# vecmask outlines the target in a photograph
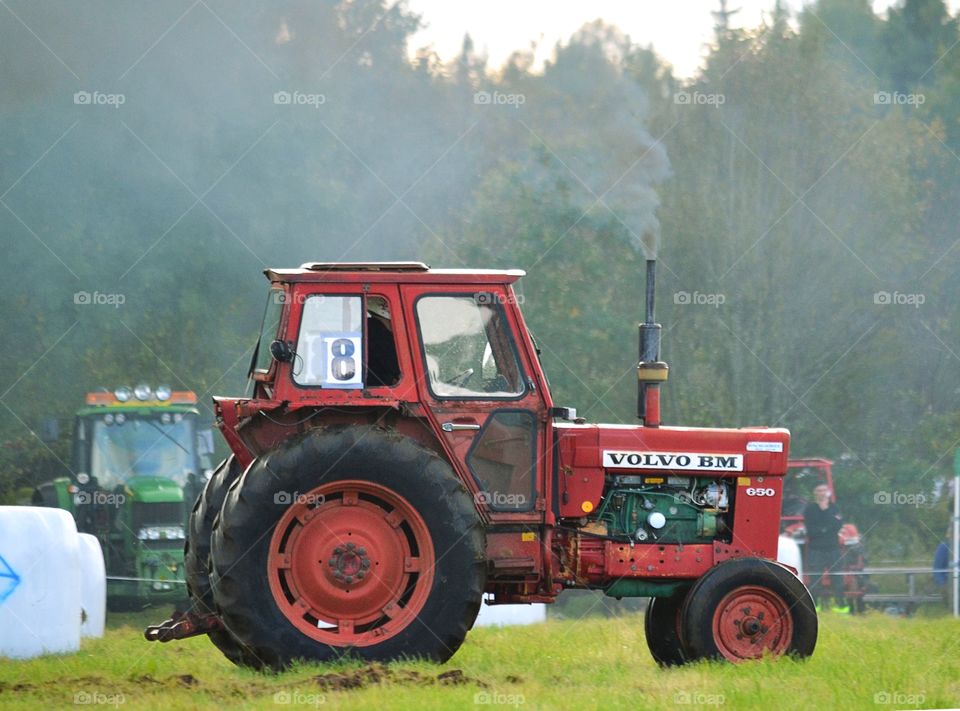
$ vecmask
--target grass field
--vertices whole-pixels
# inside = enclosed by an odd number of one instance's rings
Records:
[[[156,613],[115,619],[104,639],[85,641],[80,654],[27,661],[0,661],[0,709],[42,709],[84,706],[131,709],[255,708],[392,709],[478,709],[501,707],[524,709],[683,709],[687,708],[764,709],[844,709],[947,708],[960,706],[960,622],[950,619],[898,619],[876,613],[860,618],[824,614],[817,653],[807,662],[767,661],[737,666],[707,663],[663,671],[652,662],[644,642],[642,616],[550,622],[539,626],[473,630],[456,656],[448,664],[404,663],[366,667],[356,663],[328,666],[306,665],[281,675],[263,675],[231,666],[204,637],[165,645],[146,643],[140,634],[144,623],[155,619]]]

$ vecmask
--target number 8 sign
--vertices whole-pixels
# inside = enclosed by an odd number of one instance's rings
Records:
[[[324,333],[322,337],[323,359],[324,365],[321,386],[327,388],[363,388],[362,375],[363,364],[362,341],[362,333],[356,332]]]

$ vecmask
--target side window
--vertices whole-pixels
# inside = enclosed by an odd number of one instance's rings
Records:
[[[516,398],[526,391],[510,332],[502,306],[492,299],[479,298],[487,294],[457,296],[423,296],[417,302],[417,316],[430,390],[437,397],[485,399]]]
[[[482,501],[495,511],[529,511],[534,507],[536,422],[533,414],[527,411],[504,410],[492,413],[467,456],[467,464],[476,479],[481,492]]]
[[[363,300],[361,296],[310,295],[304,302],[294,361],[293,374],[294,382],[301,385],[329,388],[363,388]]]
[[[253,368],[255,372],[264,373],[268,372],[271,366],[272,360],[269,347],[271,343],[277,336],[285,294],[281,289],[270,289],[261,326],[260,336]]]

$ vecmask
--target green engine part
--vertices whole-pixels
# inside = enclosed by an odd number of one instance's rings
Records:
[[[692,503],[686,495],[689,487],[644,484],[637,486],[614,488],[607,492],[598,512],[598,519],[606,524],[608,535],[629,537],[641,542],[686,543],[699,543],[713,540],[717,534],[719,511]],[[704,486],[717,480],[708,479],[696,481],[697,486]],[[663,524],[659,528],[653,524],[659,520]]]
[[[616,598],[627,597],[668,597],[672,596],[682,589],[690,585],[690,581],[677,580],[673,581],[661,581],[641,579],[621,579],[616,581],[604,590],[605,595]]]

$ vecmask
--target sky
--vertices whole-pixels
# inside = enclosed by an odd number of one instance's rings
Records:
[[[657,53],[673,65],[676,76],[690,77],[700,64],[705,44],[711,40],[714,23],[713,11],[719,7],[717,0],[593,0],[589,2],[565,0],[486,0],[475,2],[455,0],[408,0],[407,7],[420,15],[427,26],[414,36],[410,46],[412,55],[420,47],[431,46],[444,61],[459,54],[464,34],[469,32],[478,51],[487,51],[490,67],[499,67],[513,51],[537,45],[536,57],[539,63],[549,57],[556,42],[566,40],[584,23],[600,18],[620,28],[638,45],[652,44]],[[773,6],[775,0],[730,0],[727,7],[740,10],[732,19],[732,26],[757,27]],[[872,4],[876,12],[882,13],[892,4],[891,0],[874,0]],[[805,4],[802,0],[786,0],[785,5],[795,13]],[[957,12],[960,0],[949,0],[948,5]]]

